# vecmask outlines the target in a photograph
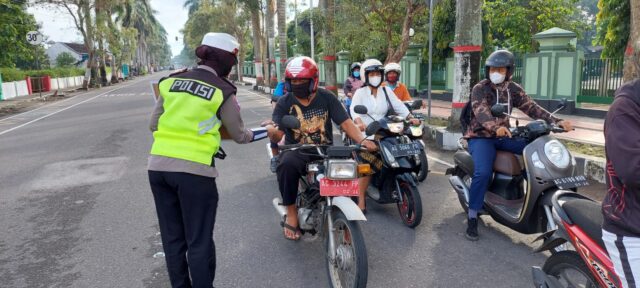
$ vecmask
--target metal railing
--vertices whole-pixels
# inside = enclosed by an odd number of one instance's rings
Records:
[[[578,101],[594,103],[609,104],[613,101],[614,93],[623,83],[623,58],[615,58],[601,59],[598,58],[594,59],[585,59],[581,61],[581,81],[578,94]]]

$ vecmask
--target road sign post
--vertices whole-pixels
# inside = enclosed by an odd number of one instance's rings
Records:
[[[37,31],[31,31],[27,33],[26,37],[29,44],[33,45],[34,49],[34,57],[36,66],[36,70],[39,70],[40,68],[37,50],[38,45],[40,45],[43,41],[43,35],[41,34]],[[42,93],[43,87],[42,76],[40,76],[39,78],[38,76],[39,88],[39,97],[42,98]]]

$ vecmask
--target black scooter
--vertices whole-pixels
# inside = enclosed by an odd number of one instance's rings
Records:
[[[373,175],[367,195],[376,202],[382,204],[396,204],[402,220],[404,224],[411,228],[415,228],[420,224],[422,217],[422,204],[415,172],[419,165],[415,158],[425,149],[420,142],[411,139],[408,135],[412,135],[412,130],[408,122],[398,116],[388,116],[382,119],[374,120],[366,129],[367,136],[376,135],[376,143],[379,148],[383,163],[381,171]],[[370,116],[365,106],[359,105],[353,108],[356,113]]]

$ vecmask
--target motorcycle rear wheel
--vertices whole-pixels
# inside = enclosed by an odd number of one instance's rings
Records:
[[[423,150],[421,154],[419,155],[420,159],[420,169],[418,173],[417,174],[417,178],[419,182],[423,182],[427,177],[429,170],[428,165],[428,161],[426,156],[426,152]]]
[[[367,286],[368,266],[367,254],[364,239],[359,224],[355,221],[349,221],[343,213],[336,209],[333,215],[333,225],[334,231],[327,231],[334,234],[335,244],[335,250],[334,252],[336,256],[334,260],[330,259],[331,254],[328,234],[325,238],[326,264],[330,287],[337,288],[363,288]]]
[[[545,273],[558,279],[561,284],[565,287],[578,287],[595,288],[599,287],[595,278],[581,257],[574,251],[562,251],[553,254],[547,259],[542,269]],[[576,278],[581,279],[578,282]]]

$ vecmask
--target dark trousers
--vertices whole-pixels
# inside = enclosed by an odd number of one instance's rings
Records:
[[[149,178],[155,202],[168,272],[172,287],[176,288],[195,287],[209,288],[213,287],[216,266],[215,249],[213,238],[213,232],[218,200],[218,195],[215,178],[200,176],[186,173],[149,171]]]
[[[496,150],[506,151],[521,155],[525,146],[528,144],[523,139],[501,138],[473,138],[468,140],[468,146],[474,162],[474,173],[470,190],[469,208],[477,211],[482,208],[486,191],[493,174],[493,166],[496,156]]]
[[[298,191],[298,184],[301,177],[307,173],[306,169],[307,163],[320,158],[309,155],[306,153],[312,153],[312,150],[306,149],[304,154],[300,152],[300,150],[282,152],[278,159],[279,162],[276,170],[279,188],[282,198],[284,207],[295,204]]]

